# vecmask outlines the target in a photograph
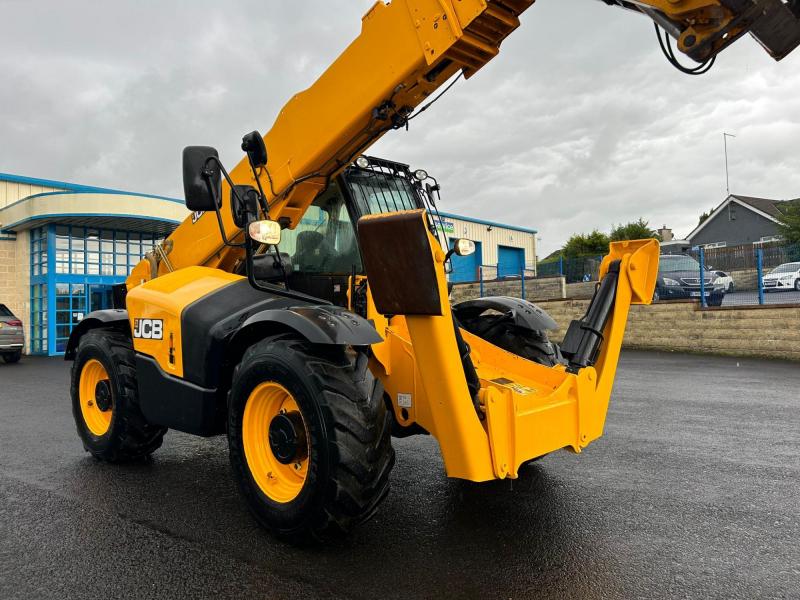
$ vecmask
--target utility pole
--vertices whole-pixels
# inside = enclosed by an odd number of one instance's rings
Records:
[[[735,135],[724,132],[723,133],[724,144],[725,156],[726,180],[726,185],[727,195],[730,196],[729,170],[728,165],[727,140],[728,137],[735,138],[737,137]]]

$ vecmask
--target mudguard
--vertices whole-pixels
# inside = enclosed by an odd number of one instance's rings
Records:
[[[69,337],[64,357],[67,360],[73,360],[81,337],[90,330],[93,329],[110,325],[130,335],[130,327],[127,310],[119,309],[108,309],[91,312],[74,327]]]
[[[381,343],[382,339],[370,322],[342,307],[330,305],[304,305],[279,309],[267,309],[253,315],[244,322],[234,338],[246,334],[247,328],[256,327],[260,324],[275,323],[283,325],[295,331],[313,344],[323,344],[363,346]]]
[[[454,305],[453,311],[458,319],[471,319],[477,317],[484,312],[491,309],[503,313],[509,314],[514,320],[514,325],[535,331],[554,330],[558,328],[557,324],[543,309],[528,301],[512,297],[498,296],[465,301]]]

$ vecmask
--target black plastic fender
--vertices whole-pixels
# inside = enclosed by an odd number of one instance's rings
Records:
[[[64,356],[65,360],[73,360],[81,337],[90,330],[101,327],[105,327],[110,325],[130,335],[130,326],[127,310],[119,309],[108,309],[95,311],[90,313],[79,322],[73,329],[68,340],[66,350]]]
[[[303,305],[291,307],[263,310],[249,317],[234,336],[234,340],[243,335],[247,335],[248,329],[266,323],[277,323],[295,331],[310,342],[316,344],[326,344],[364,346],[379,343],[383,341],[373,325],[364,318],[341,307],[330,305]]]
[[[535,331],[554,330],[558,328],[557,323],[543,309],[528,301],[516,298],[501,296],[497,296],[465,301],[454,305],[453,310],[458,319],[468,319],[475,318],[484,312],[491,309],[503,313],[509,314],[514,320],[514,325]]]

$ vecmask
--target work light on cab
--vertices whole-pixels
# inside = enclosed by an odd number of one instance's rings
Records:
[[[268,220],[260,220],[251,222],[248,227],[249,236],[255,241],[267,245],[276,245],[280,243],[281,237],[281,228],[279,222]]]

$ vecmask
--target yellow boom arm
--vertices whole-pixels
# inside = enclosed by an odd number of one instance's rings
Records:
[[[264,137],[269,156],[267,166],[258,172],[270,206],[270,219],[286,219],[294,228],[314,198],[337,173],[388,130],[404,126],[416,107],[459,71],[469,78],[497,54],[502,41],[520,25],[519,17],[535,0],[393,0],[389,5],[378,0],[362,18],[362,32],[309,89],[295,95],[280,112],[271,130]],[[679,48],[703,61],[721,50],[746,31],[752,31],[777,59],[786,54],[800,40],[800,26],[796,15],[780,0],[650,0],[633,2],[604,0],[646,14],[679,40]],[[223,246],[215,215],[201,214],[188,217],[160,250],[136,267],[127,281],[129,289],[157,275],[196,264],[231,271],[241,258],[241,250]],[[228,184],[223,182],[221,214],[226,235],[230,240],[241,235],[231,216]],[[239,185],[256,183],[245,159],[231,171],[232,180]]]

